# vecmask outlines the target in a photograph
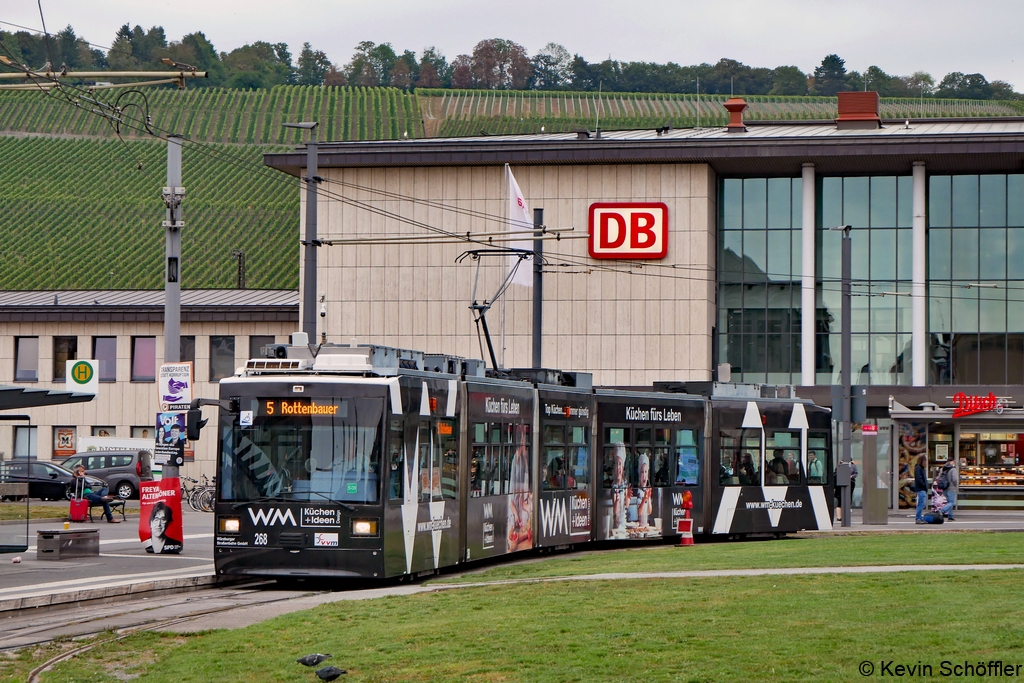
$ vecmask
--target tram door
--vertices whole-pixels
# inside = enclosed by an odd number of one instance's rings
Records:
[[[469,496],[466,506],[466,560],[475,560],[530,549],[535,545],[534,531],[533,456],[533,436],[532,432],[534,391],[522,382],[480,381],[467,383],[468,408]]]
[[[388,496],[385,513],[385,575],[390,576],[428,571],[457,563],[459,559],[460,485],[458,448],[459,430],[457,407],[457,381],[402,377],[403,412],[389,415],[387,436]]]
[[[540,449],[537,487],[539,491],[536,525],[538,546],[542,547],[566,545],[590,541],[592,515],[591,476],[590,468],[592,399],[591,394],[548,390],[538,391],[539,403],[539,439]]]

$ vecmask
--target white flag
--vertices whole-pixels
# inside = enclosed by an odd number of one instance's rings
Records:
[[[528,232],[532,238],[533,223],[532,217],[525,199],[509,167],[506,163],[506,169],[508,177],[509,217],[509,231],[521,231]],[[515,284],[532,287],[533,279],[533,264],[532,259],[520,261],[519,255],[509,255],[509,268],[515,268],[519,264],[511,282]],[[525,239],[508,242],[510,248],[531,250],[533,246],[532,239]]]

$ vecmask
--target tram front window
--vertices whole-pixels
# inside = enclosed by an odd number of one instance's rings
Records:
[[[243,413],[248,402],[253,408],[251,416],[223,426],[220,484],[222,500],[240,501],[268,498],[288,500],[357,503],[377,503],[380,495],[381,421],[385,410],[382,398],[328,398],[296,399],[260,398],[242,402]]]

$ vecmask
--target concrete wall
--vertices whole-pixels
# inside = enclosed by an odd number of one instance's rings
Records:
[[[663,379],[709,380],[714,313],[716,179],[707,165],[633,165],[513,167],[513,172],[531,209],[544,208],[547,227],[574,227],[573,239],[545,242],[545,256],[543,364],[547,367],[594,372],[596,384],[640,385]],[[491,299],[508,268],[506,256],[485,259],[478,275],[475,261],[454,262],[461,253],[481,245],[327,246],[319,251],[319,295],[325,296],[328,318],[318,320],[332,342],[371,342],[483,358],[469,306],[475,286],[477,300]],[[372,208],[457,233],[507,230],[507,180],[502,167],[436,167],[377,169],[320,169],[326,179],[318,224],[320,238],[338,240],[360,236],[424,235],[426,230],[339,200],[338,194]],[[610,261],[589,259],[587,237],[589,204],[600,201],[661,201],[668,205],[670,232],[667,258],[656,261]],[[531,365],[531,288],[513,285],[487,315],[497,355],[506,367]],[[433,205],[383,197],[379,191],[429,200]],[[479,213],[474,215],[441,209],[439,204]]]
[[[91,402],[14,411],[31,416],[31,425],[38,427],[38,459],[49,460],[53,452],[54,426],[77,427],[77,437],[90,436],[92,426],[115,426],[115,437],[132,437],[132,427],[149,426],[152,435],[157,409],[156,382],[131,382],[132,336],[156,336],[156,367],[162,363],[163,349],[162,322],[76,322],[72,323],[32,322],[7,322],[0,327],[0,383],[35,388],[67,389],[62,376],[58,382],[53,382],[53,336],[78,336],[78,358],[87,358],[92,356],[92,336],[117,336],[117,381],[100,383],[98,397]],[[209,335],[235,335],[236,368],[248,359],[249,335],[275,335],[277,341],[284,342],[297,325],[291,323],[261,321],[257,323],[241,322],[204,323],[182,322],[181,335],[196,335],[195,396],[218,398],[218,383],[210,381]],[[14,382],[15,340],[16,336],[39,336],[39,382]],[[181,473],[195,477],[202,474],[213,477],[218,443],[214,418],[195,447],[195,462],[186,464]],[[14,429],[12,423],[0,423],[0,449],[6,459],[14,454]],[[216,408],[204,408],[204,416],[217,416]]]

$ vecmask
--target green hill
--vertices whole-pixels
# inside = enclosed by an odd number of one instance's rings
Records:
[[[0,289],[158,288],[162,287],[163,205],[159,192],[165,177],[166,144],[147,134],[140,124],[147,113],[156,132],[182,134],[191,143],[183,147],[183,181],[187,189],[183,243],[183,285],[189,289],[236,286],[234,250],[245,250],[249,288],[297,288],[298,272],[299,182],[262,166],[261,154],[301,143],[301,131],[281,127],[285,121],[319,120],[321,140],[364,140],[561,131],[600,126],[606,130],[696,125],[723,125],[727,119],[719,96],[668,95],[574,92],[420,90],[415,94],[392,88],[279,86],[267,91],[153,89],[121,96],[122,142],[109,121],[91,111],[101,107],[70,88],[67,96],[25,91],[0,91]],[[882,114],[886,118],[1021,115],[1022,107],[1013,101],[881,99]],[[749,96],[748,120],[826,119],[835,117],[835,98]],[[111,103],[118,90],[103,95]]]
[[[152,126],[158,131],[179,133],[188,139],[227,144],[291,144],[300,142],[302,131],[281,127],[283,122],[320,121],[320,140],[351,140],[398,139],[408,133],[408,137],[422,137],[422,126],[416,96],[395,88],[280,86],[267,90],[230,90],[219,88],[182,90],[170,89],[151,89],[142,94],[135,92],[122,96],[120,102],[132,124],[121,130],[124,137],[148,137],[141,123],[146,112],[152,119]],[[99,108],[78,91],[69,91],[66,96],[30,91],[0,92],[0,132],[27,132],[77,136],[115,137],[114,127],[107,121],[91,111]],[[104,100],[113,104],[117,90],[101,94]]]
[[[7,290],[30,289],[161,288],[163,280],[164,231],[161,225],[165,209],[159,192],[166,179],[166,143],[149,141],[83,140],[0,136],[0,288]],[[238,248],[246,252],[247,286],[254,288],[297,288],[299,199],[298,181],[274,172],[252,172],[261,165],[262,147],[183,146],[183,182],[187,190],[182,241],[182,285],[187,288],[235,287],[238,264],[230,253]]]

